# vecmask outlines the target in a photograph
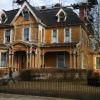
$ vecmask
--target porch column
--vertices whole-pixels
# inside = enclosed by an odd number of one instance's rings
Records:
[[[11,61],[11,51],[9,51],[9,67],[13,66],[11,64],[12,59]]]
[[[27,49],[27,55],[26,53],[27,57],[27,65],[26,69],[30,68],[29,67],[29,58],[28,60],[29,56],[29,53]]]
[[[74,50],[73,55],[73,65],[74,63],[73,67],[75,70],[76,66],[76,52]]]
[[[76,68],[78,68],[78,55],[76,51]]]
[[[44,49],[42,52],[42,67],[44,68],[45,67],[44,58]]]
[[[70,68],[72,68],[72,64],[73,60],[72,56],[72,52],[70,50]]]
[[[29,56],[30,60],[29,61],[29,68],[32,68],[32,47],[30,47],[30,52]]]
[[[14,70],[14,55],[13,51],[11,55],[12,61],[11,60],[12,65],[12,69]]]

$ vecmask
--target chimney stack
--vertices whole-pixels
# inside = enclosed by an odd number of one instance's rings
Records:
[[[79,10],[79,15],[81,20],[84,21],[85,20],[87,16],[86,11],[86,3],[80,3]]]

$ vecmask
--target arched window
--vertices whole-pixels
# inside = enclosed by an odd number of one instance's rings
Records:
[[[30,14],[28,9],[26,8],[28,7],[24,7],[23,12],[22,10],[22,15],[24,19],[25,20],[29,20]]]

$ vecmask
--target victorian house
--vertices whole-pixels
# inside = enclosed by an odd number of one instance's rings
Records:
[[[7,11],[3,10],[0,14],[0,71],[4,71],[8,69],[10,67],[14,70],[30,69],[39,68],[44,68],[65,69],[83,69],[90,68],[91,66],[90,56],[89,51],[89,45],[88,47],[89,41],[88,36],[90,35],[89,31],[87,29],[81,19],[82,19],[82,13],[80,17],[70,8],[64,7],[58,4],[54,6],[48,8],[44,6],[40,8],[34,7],[30,5],[26,0],[21,6],[19,9],[15,9]]]

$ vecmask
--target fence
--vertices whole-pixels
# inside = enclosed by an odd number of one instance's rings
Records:
[[[22,76],[20,76],[20,81],[18,81],[14,84],[15,83],[9,83],[9,84],[5,86],[1,85],[0,88],[0,92],[7,93],[25,94],[35,95],[42,96],[48,96],[59,97],[68,98],[72,98],[80,100],[100,100],[100,87],[87,85],[87,71],[85,70],[67,70],[45,69],[39,69],[41,70],[35,69],[37,70],[26,70],[22,71],[21,70]],[[25,80],[25,76],[26,78]],[[30,77],[32,78],[29,78]]]

